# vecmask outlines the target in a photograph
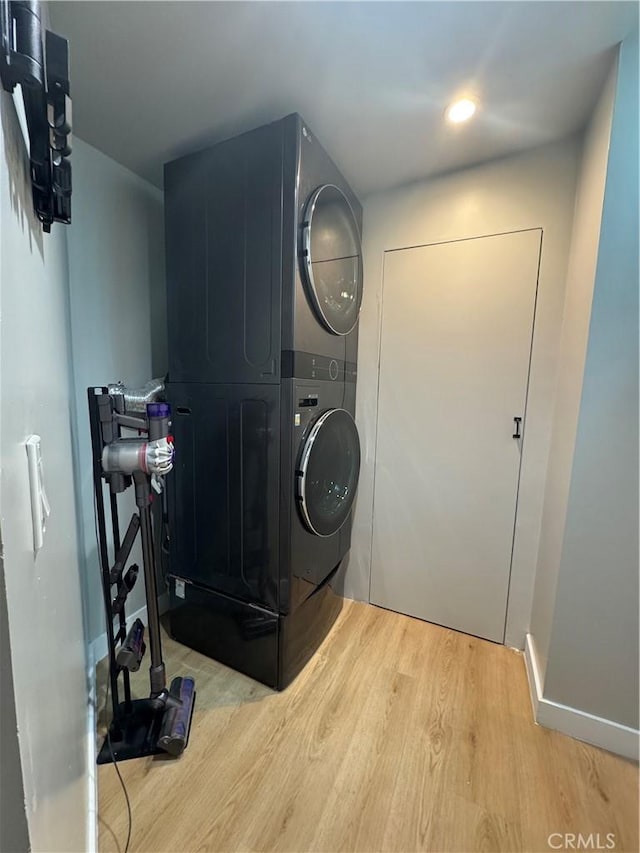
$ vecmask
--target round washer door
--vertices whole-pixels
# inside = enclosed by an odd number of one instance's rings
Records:
[[[297,496],[303,520],[310,531],[318,536],[327,537],[337,532],[348,518],[356,493],[360,467],[360,444],[356,425],[351,415],[344,409],[330,409],[321,415],[311,429],[303,446],[297,478]]]
[[[362,298],[363,276],[362,253],[358,224],[346,195],[335,185],[327,184],[320,187],[312,194],[305,209],[302,239],[302,255],[304,276],[311,302],[320,321],[331,332],[338,335],[348,334],[357,324]]]

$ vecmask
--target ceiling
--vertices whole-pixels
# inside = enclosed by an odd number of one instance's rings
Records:
[[[615,45],[638,24],[638,4],[628,2],[137,2],[52,2],[52,28],[70,39],[74,133],[143,177],[161,186],[163,162],[297,110],[301,113],[359,195],[532,147],[567,135],[585,125],[612,61]],[[468,125],[450,126],[443,121],[444,108],[455,95],[470,92],[479,97],[480,111]]]

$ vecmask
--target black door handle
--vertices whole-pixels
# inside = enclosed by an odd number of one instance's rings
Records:
[[[515,431],[512,437],[515,439],[521,439],[521,434],[520,430],[522,418],[514,415]]]

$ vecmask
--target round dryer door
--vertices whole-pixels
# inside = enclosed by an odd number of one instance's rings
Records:
[[[344,409],[331,409],[321,415],[312,427],[303,446],[297,478],[297,490],[299,505],[304,522],[312,533],[325,537],[335,534],[348,518],[356,493],[360,467],[360,444],[356,425],[351,415]]]
[[[347,197],[337,186],[328,184],[320,187],[312,194],[305,209],[302,254],[304,275],[312,304],[322,324],[331,332],[338,335],[348,334],[356,325],[361,305],[363,280],[362,252],[358,225]]]

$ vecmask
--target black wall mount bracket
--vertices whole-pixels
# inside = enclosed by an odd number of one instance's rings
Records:
[[[70,166],[72,119],[69,76],[69,47],[67,39],[43,28],[40,0],[0,0],[0,80],[5,91],[13,93],[17,85],[21,87],[29,139],[29,156],[34,210],[45,232],[49,232],[53,222],[71,223],[71,164]]]

